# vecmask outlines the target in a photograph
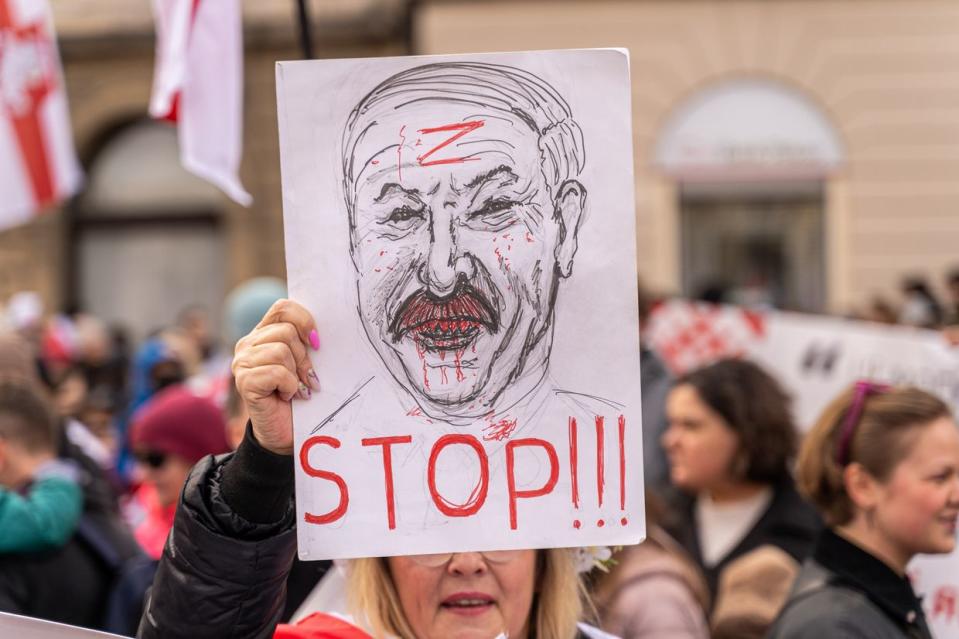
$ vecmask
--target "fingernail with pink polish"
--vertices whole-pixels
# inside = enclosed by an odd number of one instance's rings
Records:
[[[314,369],[310,368],[307,375],[310,382],[311,388],[315,391],[320,391],[320,383],[317,375]]]
[[[312,329],[309,334],[309,340],[311,347],[315,350],[319,350],[320,346],[320,342],[317,330],[316,329]]]

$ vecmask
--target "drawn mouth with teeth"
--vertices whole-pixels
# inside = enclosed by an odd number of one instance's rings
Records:
[[[483,331],[494,333],[499,329],[496,314],[480,293],[468,285],[463,284],[457,287],[451,296],[440,299],[435,298],[425,291],[419,291],[410,296],[400,307],[390,325],[390,331],[394,344],[411,335],[420,349],[430,352],[443,351],[456,351],[468,348]]]

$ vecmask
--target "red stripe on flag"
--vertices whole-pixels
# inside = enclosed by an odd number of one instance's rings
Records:
[[[41,119],[41,107],[46,98],[55,89],[54,78],[49,75],[35,79],[30,73],[27,86],[18,88],[25,94],[27,106],[20,112],[13,112],[11,105],[5,105],[4,111],[6,111],[14,128],[24,165],[30,179],[32,189],[38,205],[43,205],[54,201],[54,186],[45,141],[45,133]],[[13,13],[7,0],[0,0],[0,30],[3,34],[2,41],[5,47],[28,46],[52,48],[52,44],[46,36],[41,22],[20,26],[14,24]],[[40,63],[42,58],[38,54],[35,59]],[[50,68],[37,70],[50,73]]]
[[[180,103],[182,93],[181,91],[177,91],[173,98],[169,111],[159,119],[173,123],[177,123],[179,119]],[[201,0],[193,0],[190,19],[190,29],[192,34],[192,29],[195,23],[200,1]]]

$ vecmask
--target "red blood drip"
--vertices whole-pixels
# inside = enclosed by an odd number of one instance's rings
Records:
[[[573,522],[573,526],[575,529],[579,529],[581,527],[581,523],[580,520],[574,520]]]
[[[425,361],[425,349],[421,345],[418,339],[414,339],[414,342],[418,357],[421,359],[423,375],[424,385],[428,391],[430,387],[428,376],[428,369],[427,365]]]
[[[597,526],[601,528],[604,527],[605,523],[606,522],[602,519],[599,519],[597,522]]]
[[[621,520],[621,525],[624,526],[628,525],[628,519],[625,517],[624,516]]]

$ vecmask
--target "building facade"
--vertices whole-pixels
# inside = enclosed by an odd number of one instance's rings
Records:
[[[743,301],[769,298],[785,308],[846,313],[878,293],[894,298],[903,275],[922,274],[939,286],[946,270],[959,267],[959,5],[950,0],[593,0],[587,2],[513,0],[488,2],[442,1],[421,3],[414,29],[417,52],[428,53],[591,47],[623,47],[630,51],[637,212],[639,275],[657,290],[698,294],[715,285],[729,286]]]

